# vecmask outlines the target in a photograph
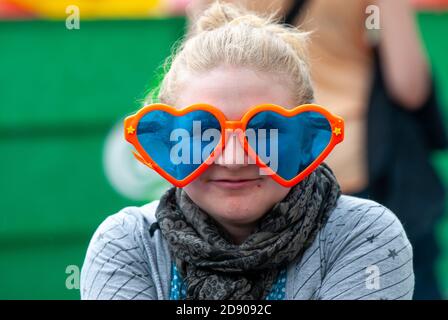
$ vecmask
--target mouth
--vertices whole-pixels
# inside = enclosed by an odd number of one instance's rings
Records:
[[[254,178],[252,179],[215,179],[209,180],[209,184],[210,183],[216,186],[224,189],[235,190],[248,188],[253,187],[260,183],[263,180],[260,178]]]

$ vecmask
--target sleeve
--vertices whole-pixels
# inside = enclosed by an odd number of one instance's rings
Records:
[[[136,233],[138,224],[135,217],[121,212],[117,214],[109,217],[98,227],[90,242],[82,269],[81,274],[81,299],[97,299],[104,300],[121,299],[125,300],[142,299],[153,300],[157,298],[155,288],[150,273],[150,269],[147,258],[145,258],[144,247]]]
[[[342,217],[333,224],[324,245],[324,251],[326,267],[318,297],[324,300],[391,300],[412,299],[414,284],[414,278],[412,258],[412,248],[401,224],[394,214],[386,208],[370,200],[362,206],[348,210],[355,214],[346,214],[349,218]]]

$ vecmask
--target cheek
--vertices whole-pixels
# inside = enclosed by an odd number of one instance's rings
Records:
[[[205,192],[207,188],[206,184],[201,182],[198,178],[183,188],[184,190],[191,199],[197,204],[200,204],[197,202],[202,202],[207,199],[207,196],[205,196]]]
[[[282,186],[277,183],[272,179],[268,177],[267,176],[265,183],[265,185],[263,189],[263,194],[266,202],[268,202],[272,205],[284,199],[288,193],[290,189]]]

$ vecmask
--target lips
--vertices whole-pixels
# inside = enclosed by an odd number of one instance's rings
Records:
[[[252,179],[213,179],[209,181],[212,184],[218,187],[226,189],[235,190],[253,187],[260,183],[261,182],[261,178],[254,178]]]

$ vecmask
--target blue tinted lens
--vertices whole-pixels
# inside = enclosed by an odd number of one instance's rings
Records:
[[[260,159],[281,177],[286,180],[291,180],[312,163],[322,152],[328,146],[332,135],[331,126],[326,117],[317,112],[311,111],[301,113],[291,117],[286,117],[272,111],[265,111],[257,114],[248,122],[246,132],[246,137],[251,148],[256,152]]]
[[[148,113],[141,118],[137,127],[137,134],[139,142],[150,157],[166,172],[177,180],[183,180],[200,166],[208,157],[219,142],[221,133],[219,121],[209,112],[200,110],[190,112],[182,116],[174,116],[167,112],[159,110],[155,110]]]

